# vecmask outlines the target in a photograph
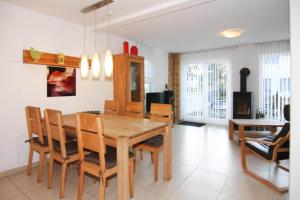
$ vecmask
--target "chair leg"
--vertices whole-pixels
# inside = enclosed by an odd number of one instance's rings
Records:
[[[133,198],[134,194],[134,171],[135,165],[134,167],[135,163],[133,159],[130,163],[129,168],[129,185],[130,193],[130,197]]]
[[[247,151],[246,153],[245,141],[241,141],[241,150],[240,154],[241,160],[241,164],[244,172],[245,171],[247,170],[247,168],[246,155]]]
[[[54,161],[52,156],[50,155],[49,165],[48,172],[48,189],[52,188],[52,184],[53,172],[53,167]]]
[[[104,177],[101,179],[100,177],[100,184],[99,188],[100,186],[99,191],[99,200],[105,200],[105,191],[106,185],[105,187],[106,183],[106,178]]]
[[[284,187],[280,188],[268,180],[263,178],[260,176],[256,174],[247,168],[246,155],[248,151],[247,150],[245,144],[245,143],[242,139],[241,144],[241,162],[243,170],[246,173],[257,180],[266,185],[275,191],[282,193],[288,191],[288,187]]]
[[[77,200],[82,200],[83,196],[84,179],[84,171],[81,169],[80,169],[78,181],[78,191]]]
[[[140,149],[140,159],[143,160],[143,151],[144,150]]]
[[[39,162],[38,173],[37,182],[40,183],[42,179],[43,173],[43,168],[45,157],[45,152],[40,152],[39,157]]]
[[[27,175],[30,176],[32,172],[32,164],[33,154],[33,150],[30,144],[29,156],[27,170]]]
[[[264,184],[270,188],[277,192],[284,193],[284,192],[288,192],[288,187],[281,187],[281,188],[277,186],[268,180],[261,177],[248,169],[247,168],[245,172],[252,177]]]
[[[133,161],[133,171],[135,175],[136,169],[136,158],[134,158]]]
[[[274,161],[276,162],[276,166],[281,169],[287,172],[289,172],[289,168],[285,166],[281,165],[279,160]]]
[[[67,162],[63,162],[65,163],[62,163],[62,171],[60,183],[60,198],[63,198],[64,196],[65,186],[66,180],[67,166]]]
[[[153,152],[153,154],[152,152],[153,156],[154,170],[154,178],[156,182],[158,179],[158,159],[159,155],[158,152]]]
[[[154,155],[153,154],[155,153],[151,152],[151,161],[153,164],[154,161],[154,157],[153,159]]]

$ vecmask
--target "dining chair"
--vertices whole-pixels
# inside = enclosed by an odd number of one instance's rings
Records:
[[[143,104],[140,102],[128,102],[126,105],[126,116],[141,118],[144,118],[144,114],[143,109],[144,111]]]
[[[27,175],[31,175],[32,169],[32,165],[33,153],[34,151],[38,153],[39,153],[39,164],[38,169],[37,182],[41,182],[43,175],[43,169],[44,165],[45,155],[49,153],[49,149],[47,137],[44,133],[44,125],[42,121],[40,108],[39,107],[27,106],[25,109],[27,122],[28,132],[29,139],[25,142],[29,142],[30,146],[28,163],[27,170]]]
[[[117,154],[116,149],[112,147],[106,146],[104,142],[103,129],[103,123],[101,117],[102,116],[85,113],[79,113],[76,115],[77,127],[77,133],[80,163],[80,170],[79,174],[78,187],[78,194],[77,199],[81,200],[83,196],[84,179],[85,173],[86,173],[99,178],[100,183],[99,190],[99,200],[105,200],[105,192],[106,182],[108,178],[112,176],[117,174]],[[131,152],[129,155],[129,182],[130,196],[133,197],[134,193],[134,184],[133,159],[133,155]],[[91,153],[87,154],[83,151],[88,151]]]
[[[157,135],[137,145],[137,146],[134,150],[135,153],[137,147],[140,151],[140,156],[142,160],[143,158],[143,151],[150,151],[151,153],[151,160],[154,165],[154,178],[156,182],[158,179],[158,162],[159,152],[160,150],[163,146],[164,140],[163,135]],[[150,120],[161,122],[165,122],[169,124],[169,126],[172,126],[173,117],[172,106],[171,104],[163,104],[151,103],[150,112]]]
[[[118,103],[114,101],[110,100],[105,100],[104,111],[105,114],[117,115],[118,113]]]
[[[290,171],[287,167],[280,165],[280,161],[283,160],[289,159],[289,151],[290,129],[290,105],[286,105],[284,108],[284,116],[287,121],[279,132],[275,135],[268,136],[260,138],[243,138],[241,141],[241,162],[243,171],[252,177],[266,185],[272,189],[278,192],[287,192],[289,187],[279,187],[270,181],[256,174],[252,171],[248,169],[246,157],[247,153],[251,152],[263,159],[269,161],[275,161],[276,165],[280,168],[286,171]]]
[[[50,157],[48,177],[48,186],[49,190],[52,186],[53,166],[54,160],[62,164],[62,168],[60,180],[60,189],[59,194],[60,198],[63,198],[65,189],[66,179],[67,168],[68,164],[72,164],[79,160],[78,147],[77,141],[75,140],[68,141],[67,139],[65,130],[63,126],[62,115],[61,111],[54,110],[50,109],[45,109],[45,119],[48,136],[48,141],[50,148]]]

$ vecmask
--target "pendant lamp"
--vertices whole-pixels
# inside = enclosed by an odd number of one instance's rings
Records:
[[[95,36],[94,41],[95,39],[95,51],[92,58],[92,64],[91,68],[92,74],[93,79],[99,79],[100,71],[100,63],[99,54],[97,52],[97,44],[96,27],[96,9],[94,13],[94,17],[95,27],[94,25]]]
[[[112,76],[113,68],[113,60],[112,53],[110,49],[110,40],[109,23],[110,12],[109,5],[108,3],[108,11],[107,16],[108,14],[107,23],[107,40],[108,44],[107,45],[108,47],[105,54],[104,67],[105,75],[106,77],[110,77]]]
[[[81,56],[80,69],[81,77],[83,78],[87,78],[89,73],[89,67],[88,58],[86,54],[85,53],[85,30],[86,16],[84,13],[84,51],[82,57]]]

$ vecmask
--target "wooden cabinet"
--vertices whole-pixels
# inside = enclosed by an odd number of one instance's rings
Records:
[[[140,56],[137,56],[126,54],[113,55],[114,69],[113,75],[114,87],[114,100],[119,104],[118,108],[118,112],[120,115],[124,115],[126,110],[126,106],[127,102],[142,102],[144,106],[144,58]]]

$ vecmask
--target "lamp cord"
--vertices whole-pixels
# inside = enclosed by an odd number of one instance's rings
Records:
[[[85,36],[86,32],[85,31],[86,31],[85,26],[86,28],[86,14],[84,14],[84,55],[85,55],[86,48],[85,41]]]
[[[110,32],[109,28],[110,18],[109,14],[110,16],[110,7],[109,3],[107,7],[108,9],[107,13],[108,11],[107,16],[108,14],[107,21],[107,46],[109,50],[110,48]]]
[[[96,23],[97,25],[96,17],[97,19],[96,15],[96,11],[95,9],[94,18],[94,22],[95,22],[94,26],[95,36],[94,34],[95,39],[95,43],[94,48],[95,46],[95,53],[97,50],[97,42],[96,29]]]

